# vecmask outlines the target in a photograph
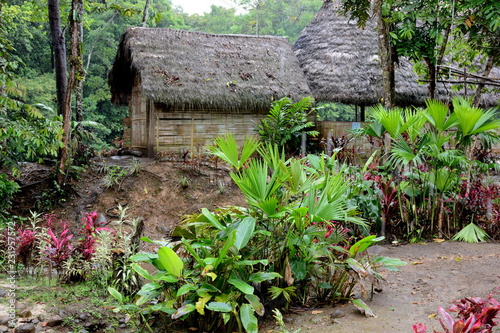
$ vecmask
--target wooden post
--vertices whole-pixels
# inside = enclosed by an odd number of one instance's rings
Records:
[[[190,150],[190,157],[193,158],[194,146],[194,111],[191,111],[191,133]]]
[[[153,101],[149,100],[146,103],[146,112],[147,116],[146,120],[147,140],[147,157],[151,157],[150,158],[154,157],[155,137],[155,116],[154,114],[155,110]]]

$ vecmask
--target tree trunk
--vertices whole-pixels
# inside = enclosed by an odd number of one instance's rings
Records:
[[[394,62],[392,56],[392,49],[389,32],[390,32],[390,28],[389,23],[387,23],[383,16],[382,9],[383,0],[376,0],[374,6],[374,11],[377,16],[377,25],[379,49],[379,54],[382,72],[383,87],[382,104],[389,109],[394,106],[395,87],[394,70]]]
[[[435,98],[436,82],[436,68],[435,66],[428,57],[424,57],[424,60],[428,68],[429,74],[429,88],[428,86],[429,94],[429,98],[433,99]]]
[[[146,1],[143,13],[142,23],[142,27],[146,27],[149,14],[149,12],[150,0],[146,0]]]
[[[484,88],[485,84],[483,79],[482,82],[478,84],[474,95],[473,104],[474,106],[478,106],[480,102],[482,91]],[[485,67],[483,75],[485,77],[489,77],[490,74],[494,64],[495,56],[493,55],[489,55]]]
[[[82,38],[80,25],[83,17],[83,0],[72,0],[72,6],[69,18],[70,24],[71,45],[70,52],[70,69],[64,102],[63,125],[63,146],[61,150],[59,164],[59,171],[57,180],[59,185],[62,185],[66,176],[69,145],[71,130],[71,103],[72,89],[79,85],[79,81],[81,81],[83,76],[82,70],[83,70],[81,54],[81,42]]]
[[[48,14],[54,52],[56,78],[57,102],[58,114],[63,115],[64,113],[64,103],[66,95],[67,84],[66,51],[64,36],[61,26],[60,15],[60,7],[59,0],[48,0]]]
[[[84,13],[83,0],[78,0],[74,5],[75,7],[73,12],[76,17],[74,17],[74,23],[70,20],[71,23],[76,25],[75,30],[77,33],[76,37],[78,46],[77,50],[77,56],[78,60],[74,63],[77,66],[76,71],[77,74],[75,92],[76,102],[75,100],[76,121],[80,122],[83,121],[83,86],[86,74],[83,65],[83,23]]]

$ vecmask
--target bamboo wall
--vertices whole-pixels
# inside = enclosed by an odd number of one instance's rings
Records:
[[[213,143],[214,138],[227,133],[232,133],[235,137],[238,144],[242,145],[247,136],[256,134],[254,129],[265,115],[262,115],[249,112],[231,113],[220,110],[194,110],[190,111],[170,110],[166,110],[160,106],[156,106],[155,145],[155,152],[162,152],[181,153],[186,150],[197,153],[205,152],[205,147]]]

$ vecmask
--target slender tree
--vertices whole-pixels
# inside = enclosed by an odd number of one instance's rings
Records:
[[[64,112],[64,102],[66,97],[67,83],[66,50],[64,35],[61,27],[60,12],[60,5],[59,0],[48,0],[48,14],[54,52],[56,77],[57,103],[58,113],[63,116]]]

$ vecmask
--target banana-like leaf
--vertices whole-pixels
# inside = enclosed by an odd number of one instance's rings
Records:
[[[158,251],[158,258],[166,270],[175,277],[181,277],[183,268],[184,268],[184,264],[182,260],[171,248],[167,247],[161,247]]]
[[[243,325],[247,333],[257,333],[258,331],[258,322],[256,317],[255,316],[253,307],[249,304],[243,304],[240,308],[240,318]]]

